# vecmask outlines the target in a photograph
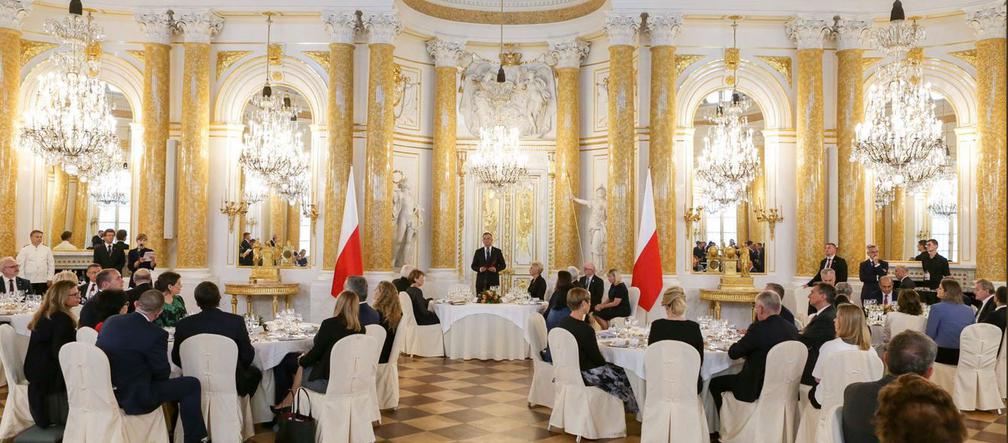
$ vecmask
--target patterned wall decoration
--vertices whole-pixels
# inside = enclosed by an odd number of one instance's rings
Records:
[[[395,77],[396,87],[394,99],[395,128],[404,130],[420,131],[421,105],[421,69],[411,66],[398,64]]]
[[[757,56],[757,58],[765,62],[772,68],[781,74],[786,80],[788,85],[792,85],[792,59],[788,56]]]
[[[237,61],[251,53],[253,51],[217,51],[216,68],[216,78],[221,78],[222,73],[225,71]]]
[[[21,39],[21,56],[20,65],[23,66],[28,62],[43,52],[58,46],[56,44],[48,42]]]
[[[319,64],[323,71],[324,72],[328,72],[329,68],[330,51],[303,51],[303,54],[312,60]]]
[[[975,48],[971,49],[963,50],[960,51],[950,52],[950,54],[970,64],[971,66],[976,67],[977,63],[976,64],[977,59],[976,50]]]
[[[609,70],[607,66],[606,68],[598,69],[593,72],[594,97],[593,101],[592,128],[594,132],[605,132],[608,128],[608,84]]]
[[[675,66],[676,74],[677,78],[691,65],[707,56],[704,55],[676,54],[675,59]]]

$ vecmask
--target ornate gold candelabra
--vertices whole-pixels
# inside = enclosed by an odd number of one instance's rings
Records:
[[[775,236],[775,225],[783,221],[782,211],[776,208],[772,208],[768,211],[764,208],[758,207],[754,209],[755,216],[758,222],[764,222],[769,225],[771,240],[773,240]]]
[[[223,214],[228,216],[228,222],[229,232],[233,232],[235,218],[239,215],[245,215],[248,210],[248,203],[244,201],[233,201],[223,200],[221,205],[220,212]]]
[[[319,215],[318,205],[313,203],[308,204],[302,204],[301,209],[302,215],[307,218],[311,220],[311,232],[315,233],[315,223]]]
[[[692,226],[695,223],[701,221],[702,215],[703,207],[691,208],[693,207],[687,207],[684,212],[684,219],[687,228],[687,232],[693,233]]]

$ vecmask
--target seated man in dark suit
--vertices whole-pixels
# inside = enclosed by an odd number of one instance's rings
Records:
[[[819,282],[813,285],[808,297],[810,306],[815,306],[816,312],[799,335],[799,340],[808,347],[808,359],[802,377],[802,384],[814,386],[815,381],[811,373],[819,354],[820,347],[825,343],[836,338],[834,321],[836,317],[836,310],[834,306],[836,298],[836,291],[834,287],[826,283]]]
[[[590,312],[595,312],[595,306],[603,301],[604,283],[602,279],[596,275],[596,268],[594,264],[590,262],[586,262],[583,266],[583,274],[574,284],[575,287],[580,287],[588,290],[590,297]]]
[[[929,378],[933,371],[933,365],[937,350],[936,343],[923,333],[907,330],[892,338],[883,357],[889,372],[877,381],[853,383],[845,388],[842,412],[842,430],[845,443],[878,443],[873,420],[878,408],[878,395],[880,390],[902,374],[913,373]]]
[[[141,268],[136,270],[132,275],[132,278],[135,285],[134,287],[126,291],[128,308],[128,312],[133,312],[135,309],[134,304],[141,294],[147,290],[152,289],[152,277],[149,269]]]
[[[899,265],[894,268],[893,274],[897,285],[899,289],[916,289],[916,283],[908,276],[909,270],[904,266]]]
[[[1008,287],[1002,286],[999,286],[995,292],[995,294],[992,298],[995,304],[994,310],[987,315],[981,322],[995,325],[1001,329],[1002,334],[1004,334],[1006,329],[1006,323],[1008,323],[1008,308],[1005,307],[1008,305]]]
[[[411,265],[402,265],[400,272],[400,277],[393,280],[392,282],[396,289],[400,292],[405,292],[409,288],[411,284],[408,278],[409,274],[413,271],[414,267]]]
[[[104,269],[97,274],[95,280],[99,291],[93,298],[99,298],[101,291],[113,289],[119,290],[123,290],[123,280],[119,271],[115,269]],[[83,327],[85,326],[93,328],[99,323],[97,304],[93,304],[89,302],[83,305],[80,312],[79,317],[78,327]]]
[[[242,317],[231,313],[224,312],[219,309],[219,304],[221,297],[218,286],[211,282],[202,282],[195,287],[194,296],[197,304],[202,312],[180,319],[176,325],[174,345],[172,349],[172,360],[176,365],[181,366],[180,355],[181,345],[186,339],[199,334],[214,334],[226,337],[235,342],[238,352],[238,360],[236,366],[236,386],[238,394],[242,396],[250,396],[255,392],[262,378],[262,374],[260,370],[252,365],[255,351],[251,344],[248,332]]]
[[[163,311],[164,296],[160,291],[150,290],[140,295],[134,313],[112,316],[105,321],[96,343],[105,353],[109,360],[112,383],[119,406],[129,415],[149,414],[166,402],[180,402],[180,414],[185,434],[184,443],[204,442],[207,432],[201,411],[200,381],[193,377],[170,378],[167,343],[168,333],[152,323]]]
[[[354,292],[359,298],[360,302],[359,319],[362,327],[373,324],[377,325],[380,321],[378,312],[373,309],[367,302],[368,286],[366,279],[362,276],[350,276],[345,280],[344,289]]]
[[[0,288],[0,293],[14,293],[21,290],[25,294],[30,293],[32,289],[31,281],[17,276],[20,271],[20,266],[16,260],[12,257],[3,257],[0,261],[0,277],[2,277],[2,288]]]
[[[779,284],[770,282],[765,285],[764,290],[774,291],[782,301],[781,307],[781,311],[779,315],[784,319],[792,324],[795,324],[795,318],[793,314],[783,303],[784,296],[785,294],[785,290],[783,286]]]
[[[101,266],[96,263],[90,263],[86,269],[85,274],[85,279],[78,288],[81,295],[81,304],[85,304],[89,299],[97,294],[98,290],[96,279],[98,274],[101,270]]]

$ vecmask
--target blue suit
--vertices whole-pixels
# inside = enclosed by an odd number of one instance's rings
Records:
[[[362,326],[365,326],[373,324],[379,324],[380,320],[378,312],[374,309],[366,302],[361,302],[359,309],[359,320]]]

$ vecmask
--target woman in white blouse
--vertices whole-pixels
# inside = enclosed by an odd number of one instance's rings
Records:
[[[847,351],[866,351],[871,349],[870,331],[861,308],[849,303],[836,305],[837,311],[835,321],[836,338],[825,343],[821,346],[817,360],[813,368],[812,374],[818,384],[823,375],[827,359],[835,354]],[[814,388],[809,394],[809,398],[813,406],[819,410],[819,399]],[[878,359],[876,351],[871,351],[871,355]]]
[[[908,329],[920,332],[924,331],[926,320],[923,314],[923,309],[920,296],[915,290],[909,289],[904,289],[898,293],[896,306],[896,310],[887,314],[884,323],[882,342],[886,345],[892,337]]]

